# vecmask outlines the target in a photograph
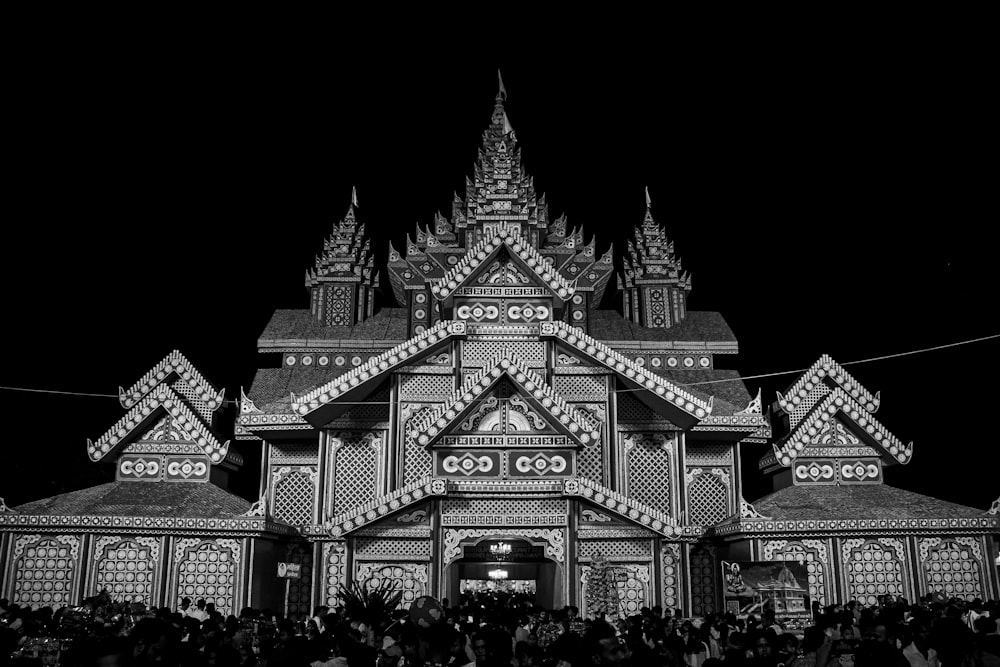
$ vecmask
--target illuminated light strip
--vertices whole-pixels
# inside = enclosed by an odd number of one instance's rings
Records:
[[[128,409],[134,406],[140,399],[151,391],[172,374],[176,374],[190,386],[201,399],[207,403],[210,410],[214,411],[223,405],[225,389],[217,391],[200,373],[178,350],[174,350],[165,358],[131,387],[127,391],[119,387],[119,399],[123,408]]]
[[[221,462],[228,452],[229,440],[221,445],[201,420],[169,386],[160,386],[155,394],[147,395],[143,401],[136,405],[110,429],[95,442],[88,440],[88,454],[92,461],[99,461],[111,451],[126,441],[129,435],[156,411],[161,408],[173,417],[173,422],[187,433],[195,443],[199,445],[214,463]]]
[[[492,357],[482,370],[469,378],[461,388],[453,393],[446,402],[427,415],[409,431],[409,435],[420,444],[426,446],[436,437],[466,409],[471,405],[504,374],[510,377],[530,395],[551,416],[585,446],[589,446],[600,441],[600,431],[590,426],[591,422],[575,409],[570,407],[543,379],[527,367],[522,359],[505,348]]]
[[[682,389],[676,385],[653,373],[577,328],[563,322],[544,322],[541,326],[541,336],[558,338],[573,346],[579,351],[659,397],[701,420],[711,414],[713,400],[711,396],[707,402]]]
[[[413,357],[425,353],[433,346],[450,338],[465,335],[465,322],[448,320],[439,323],[403,343],[372,358],[363,364],[300,397],[293,397],[292,403],[293,411],[304,416],[323,405],[335,401],[338,397],[368,381],[383,374],[392,368],[409,363]]]
[[[776,461],[787,468],[801,454],[806,446],[818,443],[818,438],[823,426],[831,420],[838,412],[842,412],[861,428],[899,463],[907,464],[912,456],[913,442],[904,444],[875,419],[869,412],[842,389],[838,387],[830,394],[817,404],[813,410],[785,440],[782,445],[773,445]]]
[[[431,288],[432,293],[440,300],[449,296],[464,283],[480,265],[489,260],[492,254],[505,244],[525,265],[562,299],[566,299],[573,295],[576,289],[576,282],[570,283],[562,275],[548,260],[539,254],[529,242],[513,231],[502,226],[495,229],[488,235],[469,250],[463,259],[450,270],[436,283]]]
[[[868,413],[874,413],[878,410],[880,403],[880,395],[877,391],[874,395],[858,382],[828,355],[824,354],[784,395],[778,393],[778,405],[784,412],[791,414],[807,397],[810,391],[825,379],[830,380],[846,392],[856,401],[860,402]]]

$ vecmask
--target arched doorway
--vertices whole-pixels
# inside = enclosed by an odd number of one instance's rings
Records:
[[[462,544],[462,556],[451,562],[445,570],[445,595],[453,605],[462,599],[463,595],[490,594],[510,595],[517,594],[519,599],[525,599],[546,608],[554,608],[562,605],[563,599],[562,570],[558,564],[545,556],[543,541],[539,543],[517,535],[495,534]]]

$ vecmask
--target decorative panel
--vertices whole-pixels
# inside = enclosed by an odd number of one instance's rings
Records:
[[[826,545],[822,540],[814,539],[804,539],[799,541],[777,540],[770,540],[763,542],[762,549],[763,560],[777,560],[792,561],[806,564],[808,579],[808,588],[811,600],[825,606],[827,602],[826,590],[827,574],[829,563]]]
[[[662,546],[661,555],[661,570],[662,606],[666,609],[678,609],[681,605],[680,585],[681,569],[681,558],[680,545],[667,543]]]
[[[722,521],[732,514],[730,507],[730,490],[731,478],[728,468],[688,468],[686,475],[687,489],[688,523],[701,526],[713,525]]]
[[[381,537],[356,537],[354,554],[356,558],[367,559],[376,558],[394,560],[400,559],[417,560],[431,559],[431,544],[429,539],[389,539]]]
[[[979,540],[971,537],[945,538],[932,537],[920,539],[918,543],[925,588],[928,592],[942,592],[947,598],[958,597],[970,601],[976,598],[984,598],[983,555]]]
[[[302,615],[309,615],[312,609],[311,601],[313,556],[312,545],[289,545],[285,561],[300,564],[300,577],[296,579],[289,579],[286,598],[286,615],[294,613]]]
[[[343,424],[348,426],[357,422],[385,422],[389,421],[390,397],[388,386],[372,394],[360,405],[353,405],[340,417],[332,423],[337,424]]]
[[[169,481],[208,481],[210,468],[208,458],[203,456],[164,456],[164,478]]]
[[[651,578],[649,565],[639,564],[615,564],[608,566],[608,577],[613,578],[619,602],[617,613],[617,617],[624,618],[638,614],[642,608],[652,606],[650,600],[650,588]],[[581,597],[585,607],[593,568],[584,564],[581,568]],[[590,612],[584,608],[583,615],[586,616]]]
[[[462,343],[462,367],[481,367],[504,350],[508,350],[522,359],[528,367],[546,367],[546,343],[533,341],[467,340]]]
[[[239,542],[233,539],[204,540],[197,538],[184,538],[175,543],[176,598],[173,605],[179,606],[182,597],[190,597],[193,601],[202,598],[215,604],[216,609],[224,616],[239,612],[234,606],[235,585],[239,584],[238,577],[241,549]]]
[[[329,542],[322,545],[322,550],[324,567],[323,598],[327,606],[334,607],[339,603],[337,595],[340,586],[347,583],[347,552],[345,542]]]
[[[704,616],[711,612],[719,610],[717,591],[717,571],[716,548],[710,544],[692,550],[690,557],[690,567],[692,606],[692,615],[697,616]]]
[[[162,457],[154,454],[142,456],[136,455],[124,455],[119,458],[117,466],[117,479],[122,480],[157,481],[161,479],[163,471]]]
[[[401,403],[400,408],[400,421],[403,425],[401,431],[404,444],[403,449],[403,478],[404,485],[411,484],[432,474],[433,466],[432,457],[427,448],[421,445],[408,435],[412,425],[425,416],[435,408],[438,404]]]
[[[622,438],[624,454],[626,459],[626,495],[638,502],[648,505],[669,515],[673,515],[671,497],[672,480],[671,457],[674,438],[671,434],[655,433],[623,433]]]
[[[272,516],[277,520],[295,526],[312,524],[316,488],[318,480],[318,472],[316,466],[283,466],[281,467],[272,467],[271,484],[273,491]]]
[[[718,444],[708,444],[694,443],[687,441],[685,449],[685,459],[687,463],[691,465],[710,466],[731,466],[734,462],[734,449],[733,445],[724,443]]]
[[[378,489],[378,479],[379,459],[378,446],[380,439],[374,433],[354,432],[342,432],[336,434],[331,441],[334,475],[333,496],[334,506],[331,513],[335,514],[353,509],[376,498]]]
[[[424,563],[358,563],[357,568],[356,581],[367,581],[367,585],[372,588],[378,587],[385,581],[391,582],[392,590],[402,592],[401,608],[408,609],[414,600],[421,596],[426,595],[428,584],[428,566]]]
[[[478,450],[467,451],[457,450],[448,450],[438,453],[435,469],[438,476],[451,477],[499,477],[502,472],[501,453]]]
[[[36,609],[47,605],[54,608],[77,603],[72,588],[76,577],[81,537],[69,535],[44,536],[36,535],[22,535],[15,540],[12,556],[14,563],[14,581],[11,602]]]
[[[849,598],[856,599],[864,605],[875,605],[879,595],[907,596],[904,578],[905,549],[901,540],[893,538],[880,538],[876,541],[856,538],[846,540],[842,543],[844,567]]]
[[[650,408],[633,396],[627,393],[619,393],[617,396],[617,420],[619,424],[642,423],[654,422],[667,424],[670,421]]]
[[[415,375],[401,374],[399,378],[399,394],[401,400],[443,400],[453,393],[456,389],[454,375]]]
[[[316,441],[308,443],[271,443],[270,448],[270,460],[272,464],[283,464],[287,465],[302,464],[315,464],[318,460],[318,447]]]
[[[598,553],[609,561],[621,560],[644,561],[652,559],[652,543],[650,539],[619,539],[609,540],[605,539],[591,540],[587,539],[578,541],[578,557],[582,559],[593,559]]]
[[[553,391],[566,400],[601,401],[607,400],[608,394],[606,375],[584,375],[580,374],[568,375],[558,375],[553,376]]]
[[[513,450],[508,452],[508,461],[507,472],[510,477],[527,477],[531,478],[544,477],[565,477],[574,475],[574,458],[572,450],[528,451]]]
[[[148,606],[152,604],[152,600],[156,587],[156,573],[158,569],[160,545],[158,539],[150,537],[103,536],[96,541],[93,551],[95,555],[96,567],[94,589],[97,593],[106,589],[115,601],[141,602]]]

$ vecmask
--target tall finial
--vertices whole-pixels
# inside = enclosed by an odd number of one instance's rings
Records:
[[[497,98],[501,100],[506,99],[507,93],[504,84],[502,80],[502,76],[499,67],[498,70],[498,78],[499,88]]]
[[[352,186],[352,191],[351,200],[352,206],[357,207],[358,203],[356,191],[356,186]]]
[[[646,203],[647,209],[651,208],[651,198],[649,193],[648,186],[646,186],[645,189],[645,193]]]

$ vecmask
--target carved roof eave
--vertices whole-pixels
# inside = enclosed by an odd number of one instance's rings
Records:
[[[795,428],[792,432],[773,445],[775,463],[788,468],[797,457],[808,454],[808,446],[816,443],[812,440],[819,435],[822,426],[838,415],[842,415],[856,426],[855,430],[869,445],[882,452],[881,457],[888,466],[897,463],[906,464],[912,459],[913,443],[904,444],[883,426],[842,388],[838,386],[820,402],[813,409]],[[765,464],[762,458],[761,465]]]
[[[98,461],[144,434],[161,415],[168,414],[174,417],[175,424],[186,432],[193,442],[200,446],[214,465],[220,463],[226,458],[230,441],[220,444],[213,433],[169,386],[161,384],[155,394],[148,394],[111,428],[95,442],[88,440],[88,455],[92,461]]]
[[[148,372],[138,381],[127,390],[119,388],[119,399],[123,408],[129,409],[156,387],[173,375],[187,382],[204,401],[213,412],[223,405],[224,399],[224,390],[216,390],[201,374],[178,350],[174,350]]]
[[[564,480],[564,494],[569,497],[582,498],[606,511],[610,512],[629,522],[656,533],[674,540],[685,541],[694,541],[704,534],[705,530],[702,526],[692,525],[679,525],[677,521],[663,512],[637,502],[626,496],[586,478],[577,477]]]
[[[502,248],[506,247],[510,256],[522,269],[535,275],[553,294],[560,303],[571,298],[576,288],[575,283],[568,282],[551,263],[536,251],[532,245],[518,234],[502,226],[468,250],[464,258],[457,264],[442,278],[431,286],[432,293],[438,300],[448,303],[455,290],[462,286],[467,280],[476,275],[492,261]]]
[[[529,368],[521,358],[507,350],[496,355],[476,374],[472,376],[442,405],[431,412],[412,428],[408,435],[423,446],[430,446],[448,431],[450,425],[462,419],[478,402],[479,398],[504,377],[508,377],[524,390],[528,399],[534,408],[551,417],[550,421],[559,431],[575,440],[582,446],[593,446],[601,441],[599,428],[590,425],[587,420],[579,411],[572,408],[542,378]]]
[[[1000,531],[1000,517],[984,517],[977,518],[903,519],[882,519],[846,518],[823,520],[802,519],[790,520],[778,520],[762,518],[745,518],[728,520],[707,530],[707,536],[732,540],[750,537],[762,537],[793,534],[802,537],[846,536],[871,534],[886,535],[947,533],[952,534],[987,534]]]
[[[345,373],[300,397],[292,397],[292,410],[312,425],[320,427],[351,408],[341,402],[352,402],[363,397],[377,386],[378,382],[393,370],[412,363],[434,352],[454,339],[464,337],[466,332],[465,322],[445,320],[438,323],[401,344],[371,358],[365,363]]]
[[[801,401],[806,398],[813,387],[824,380],[845,391],[856,401],[862,404],[866,411],[873,414],[877,411],[880,405],[880,392],[873,394],[860,384],[835,361],[829,355],[823,354],[799,379],[784,395],[778,392],[777,403],[779,408],[787,414],[791,414]]]
[[[430,497],[447,495],[448,489],[446,480],[438,477],[426,477],[346,512],[336,515],[324,523],[322,529],[328,536],[341,537],[372,523],[390,516],[412,505],[423,501]]]
[[[573,350],[574,354],[581,355],[614,373],[628,384],[642,390],[643,394],[655,398],[654,404],[666,408],[666,418],[683,429],[688,429],[711,415],[713,398],[706,401],[688,392],[623,355],[579,329],[561,321],[541,323],[540,334],[541,338],[554,338]]]
[[[298,535],[298,530],[285,524],[264,518],[243,516],[214,518],[188,517],[89,515],[58,515],[36,514],[0,513],[0,528],[19,529],[29,529],[36,532],[89,533],[100,530],[102,534],[134,534],[137,530],[144,534],[164,534],[182,537],[190,535],[233,536]]]
[[[759,388],[757,394],[748,404],[747,407],[731,415],[712,415],[704,419],[691,430],[695,432],[710,432],[725,437],[730,437],[740,440],[744,439],[748,436],[758,441],[762,441],[771,437],[772,433],[771,426],[762,409],[761,392]]]

